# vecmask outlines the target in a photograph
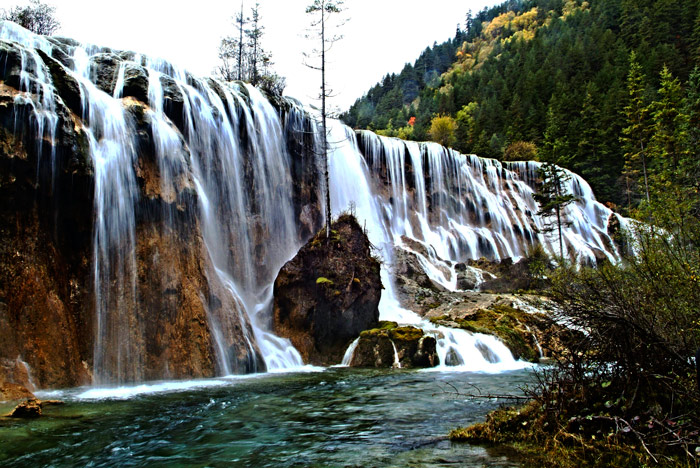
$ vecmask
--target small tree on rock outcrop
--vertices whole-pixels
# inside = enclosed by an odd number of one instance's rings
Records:
[[[326,56],[333,44],[343,37],[328,34],[329,18],[334,14],[340,13],[344,2],[340,0],[315,0],[306,9],[306,13],[314,16],[311,26],[312,33],[320,42],[320,47],[313,50],[313,55],[320,57],[320,66],[305,63],[308,67],[321,72],[321,91],[320,95],[321,105],[322,132],[323,136],[322,141],[323,169],[325,182],[326,224],[326,237],[330,237],[331,213],[328,162],[327,108],[326,101],[331,95],[331,91],[327,88],[326,75]]]
[[[281,96],[286,85],[285,78],[272,71],[272,55],[261,47],[265,28],[262,24],[260,10],[260,3],[256,2],[252,8],[250,17],[244,17],[244,5],[241,1],[241,11],[235,16],[233,21],[236,31],[236,36],[227,36],[221,39],[219,47],[219,58],[221,62],[214,72],[225,81],[241,80],[246,81],[258,87],[275,96]]]
[[[540,229],[544,232],[558,231],[560,256],[563,258],[563,249],[562,226],[567,224],[566,216],[563,211],[564,207],[574,201],[575,197],[567,191],[565,184],[571,177],[561,168],[553,164],[546,162],[540,168],[541,185],[539,191],[532,195],[539,206],[538,215],[544,218],[554,218],[553,222],[545,222],[544,228]]]

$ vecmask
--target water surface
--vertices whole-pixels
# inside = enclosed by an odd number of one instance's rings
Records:
[[[517,461],[501,451],[447,441],[445,436],[453,428],[482,420],[486,414],[504,402],[490,399],[476,399],[454,394],[455,389],[465,393],[520,393],[519,388],[531,381],[531,371],[523,370],[492,374],[461,372],[440,372],[369,370],[335,368],[311,373],[273,374],[180,383],[166,382],[121,389],[96,390],[79,389],[41,394],[42,398],[63,398],[65,406],[48,407],[41,419],[30,421],[0,420],[0,465],[7,467],[32,466],[158,466],[363,467],[518,466]]]

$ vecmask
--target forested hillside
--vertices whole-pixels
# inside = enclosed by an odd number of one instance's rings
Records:
[[[617,204],[623,212],[636,206],[647,197],[650,182],[670,144],[689,157],[694,153],[693,136],[699,119],[696,99],[700,84],[700,76],[692,71],[698,63],[700,35],[697,0],[513,0],[466,18],[452,40],[425,50],[413,65],[407,64],[400,74],[388,75],[359,100],[341,117],[348,125],[406,139],[439,141],[463,152],[501,159],[537,159],[553,162],[582,174],[591,184],[599,199]],[[664,123],[675,122],[669,135]]]

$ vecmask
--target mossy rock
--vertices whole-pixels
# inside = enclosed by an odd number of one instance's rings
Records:
[[[479,309],[474,313],[456,321],[459,327],[472,333],[489,334],[498,337],[510,350],[516,359],[522,359],[532,362],[539,362],[539,353],[536,347],[532,333],[524,324],[529,321],[528,314],[506,305],[493,305],[490,309]]]
[[[394,328],[389,331],[389,335],[392,340],[398,341],[402,341],[407,342],[420,340],[424,336],[424,332],[420,329],[412,326],[406,326]]]
[[[399,367],[403,368],[430,367],[437,365],[439,361],[436,350],[437,343],[435,337],[426,335],[421,329],[411,326],[400,326],[395,322],[380,322],[380,327],[363,331],[350,364],[353,367],[369,367],[382,368]]]

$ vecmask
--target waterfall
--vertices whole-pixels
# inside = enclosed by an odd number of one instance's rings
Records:
[[[494,371],[518,368],[526,364],[514,360],[509,350],[496,338],[433,325],[413,312],[402,308],[396,296],[392,274],[388,266],[392,264],[394,247],[411,250],[402,239],[409,238],[423,245],[429,256],[413,251],[428,277],[450,290],[456,289],[455,263],[484,257],[497,260],[507,257],[517,259],[524,256],[530,246],[540,242],[550,253],[555,253],[555,243],[540,232],[544,222],[537,214],[537,205],[533,198],[538,162],[501,163],[497,161],[458,153],[433,143],[418,143],[383,137],[363,130],[357,134],[337,122],[331,128],[330,140],[336,142],[330,161],[332,212],[337,213],[353,207],[361,223],[366,225],[370,239],[383,257],[382,280],[385,288],[380,303],[380,319],[418,326],[436,337],[441,369],[447,366],[461,369]],[[564,228],[567,248],[579,255],[579,260],[595,262],[596,254],[614,260],[619,257],[607,230],[612,211],[596,201],[588,184],[575,174],[570,173],[569,189],[578,199],[565,209],[573,224]]]
[[[272,287],[277,271],[324,222],[316,153],[322,137],[306,110],[289,98],[273,104],[251,85],[195,77],[175,64],[129,52],[76,43],[69,39],[39,37],[10,22],[0,22],[0,39],[18,51],[21,65],[14,104],[31,107],[32,133],[39,155],[47,154],[42,145],[50,144],[49,160],[38,160],[37,178],[56,178],[56,142],[59,123],[69,121],[84,144],[92,165],[94,181],[91,262],[95,322],[92,371],[96,384],[176,377],[178,365],[191,374],[190,362],[179,362],[176,354],[190,352],[189,330],[203,343],[194,354],[207,365],[206,347],[211,350],[214,374],[281,370],[303,365],[300,355],[288,341],[271,333]],[[415,255],[430,278],[450,290],[457,290],[455,265],[468,259],[522,257],[537,242],[553,253],[554,243],[540,232],[543,225],[533,198],[538,162],[505,163],[458,153],[433,143],[406,142],[365,132],[356,133],[338,122],[330,122],[330,181],[332,213],[353,209],[383,259],[380,319],[419,326],[436,337],[441,365],[480,370],[498,370],[519,367],[503,344],[493,337],[434,326],[398,303],[391,268],[395,248],[411,249],[405,239],[426,247]],[[571,224],[564,229],[565,246],[569,254],[589,263],[602,256],[613,260],[618,256],[607,229],[612,212],[596,201],[587,182],[572,173],[567,187],[578,199],[565,208]],[[172,301],[181,301],[192,316],[178,316]],[[65,92],[66,82],[74,83],[75,103]],[[186,331],[169,333],[167,326],[176,322]]]
[[[148,316],[140,310],[143,290],[137,258],[139,247],[138,219],[148,217],[158,225],[165,244],[173,245],[183,229],[201,229],[204,247],[212,267],[205,272],[209,285],[219,284],[228,294],[234,310],[222,312],[204,290],[199,294],[206,310],[218,374],[271,370],[302,365],[301,357],[288,341],[268,333],[272,293],[272,283],[281,265],[292,257],[302,243],[292,200],[293,188],[286,134],[279,114],[257,89],[245,84],[226,84],[210,79],[199,79],[173,64],[135,54],[58,39],[39,37],[10,22],[1,22],[0,39],[12,42],[21,52],[21,91],[42,97],[39,101],[24,98],[32,105],[36,139],[39,145],[47,139],[53,145],[57,115],[55,84],[40,51],[60,64],[65,74],[79,84],[82,128],[94,170],[93,274],[96,322],[93,373],[96,382],[143,381]],[[157,169],[154,177],[138,155],[145,143],[152,146]],[[161,197],[160,212],[144,211],[144,204]],[[234,336],[241,338],[248,350],[231,349]],[[287,111],[293,121],[301,110],[292,104]],[[106,66],[115,64],[113,81]],[[146,107],[132,101],[135,92]]]

